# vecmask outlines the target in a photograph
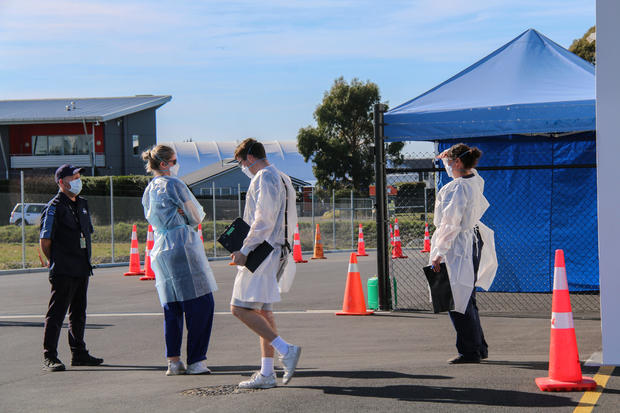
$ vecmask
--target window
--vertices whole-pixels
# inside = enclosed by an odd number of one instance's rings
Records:
[[[33,143],[32,144],[33,155],[47,155],[48,149],[48,137],[46,136],[33,136],[32,139]]]
[[[52,136],[32,136],[32,154],[36,156],[57,155],[87,155],[90,151],[90,147],[89,143],[92,137],[88,135],[71,135],[67,136],[61,135],[56,135]]]
[[[133,153],[134,155],[138,155],[139,153],[139,135],[133,134],[135,135],[132,135]]]
[[[44,205],[31,205],[27,207],[27,213],[41,213],[44,207]]]

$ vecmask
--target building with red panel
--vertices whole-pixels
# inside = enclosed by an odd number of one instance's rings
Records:
[[[16,175],[22,170],[29,174],[49,174],[61,164],[68,163],[85,168],[88,175],[116,175],[145,174],[144,165],[140,157],[141,151],[156,144],[156,110],[171,100],[171,96],[140,95],[132,97],[48,99],[32,100],[0,100],[0,179]]]

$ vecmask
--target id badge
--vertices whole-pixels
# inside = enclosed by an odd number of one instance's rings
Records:
[[[82,235],[80,238],[80,248],[86,248],[86,241],[84,236]]]

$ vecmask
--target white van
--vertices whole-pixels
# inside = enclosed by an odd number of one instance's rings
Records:
[[[27,225],[39,225],[40,221],[41,214],[46,204],[42,203],[25,203],[25,216],[24,223]],[[21,203],[16,204],[16,205],[11,213],[9,222],[10,224],[21,225],[22,216],[21,207]]]

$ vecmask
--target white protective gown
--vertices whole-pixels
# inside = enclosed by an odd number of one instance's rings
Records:
[[[217,290],[217,285],[204,250],[204,245],[196,228],[205,216],[203,209],[184,182],[175,177],[165,176],[158,176],[151,181],[145,190],[142,201],[146,219],[154,227],[154,246],[150,253],[152,267],[156,278],[155,285],[162,305],[171,302],[180,302],[197,298]],[[177,211],[183,209],[183,216]]]
[[[474,237],[473,226],[478,225],[483,244],[476,285],[486,290],[492,284],[497,268],[497,261],[494,242],[494,232],[479,220],[490,205],[483,194],[484,186],[484,180],[473,170],[474,176],[470,178],[458,178],[443,186],[437,195],[434,213],[434,224],[436,228],[431,240],[431,252],[429,258],[429,264],[438,256],[442,256],[448,271],[456,311],[464,314],[474,286],[474,273],[472,255],[472,249]]]
[[[287,200],[284,181],[288,189],[288,207],[287,214],[289,245],[293,245],[293,234],[297,224],[297,217],[295,199],[295,192],[289,177],[278,170],[272,164],[259,170],[250,183],[247,194],[243,218],[251,227],[249,232],[240,251],[246,256],[265,240],[273,246],[274,250],[252,274],[246,267],[237,266],[238,271],[235,279],[232,297],[238,300],[249,302],[271,303],[280,301],[280,293],[276,276],[280,261],[281,247],[284,243],[284,213]],[[292,272],[294,277],[294,262],[292,269],[290,259],[287,266],[288,273]]]

